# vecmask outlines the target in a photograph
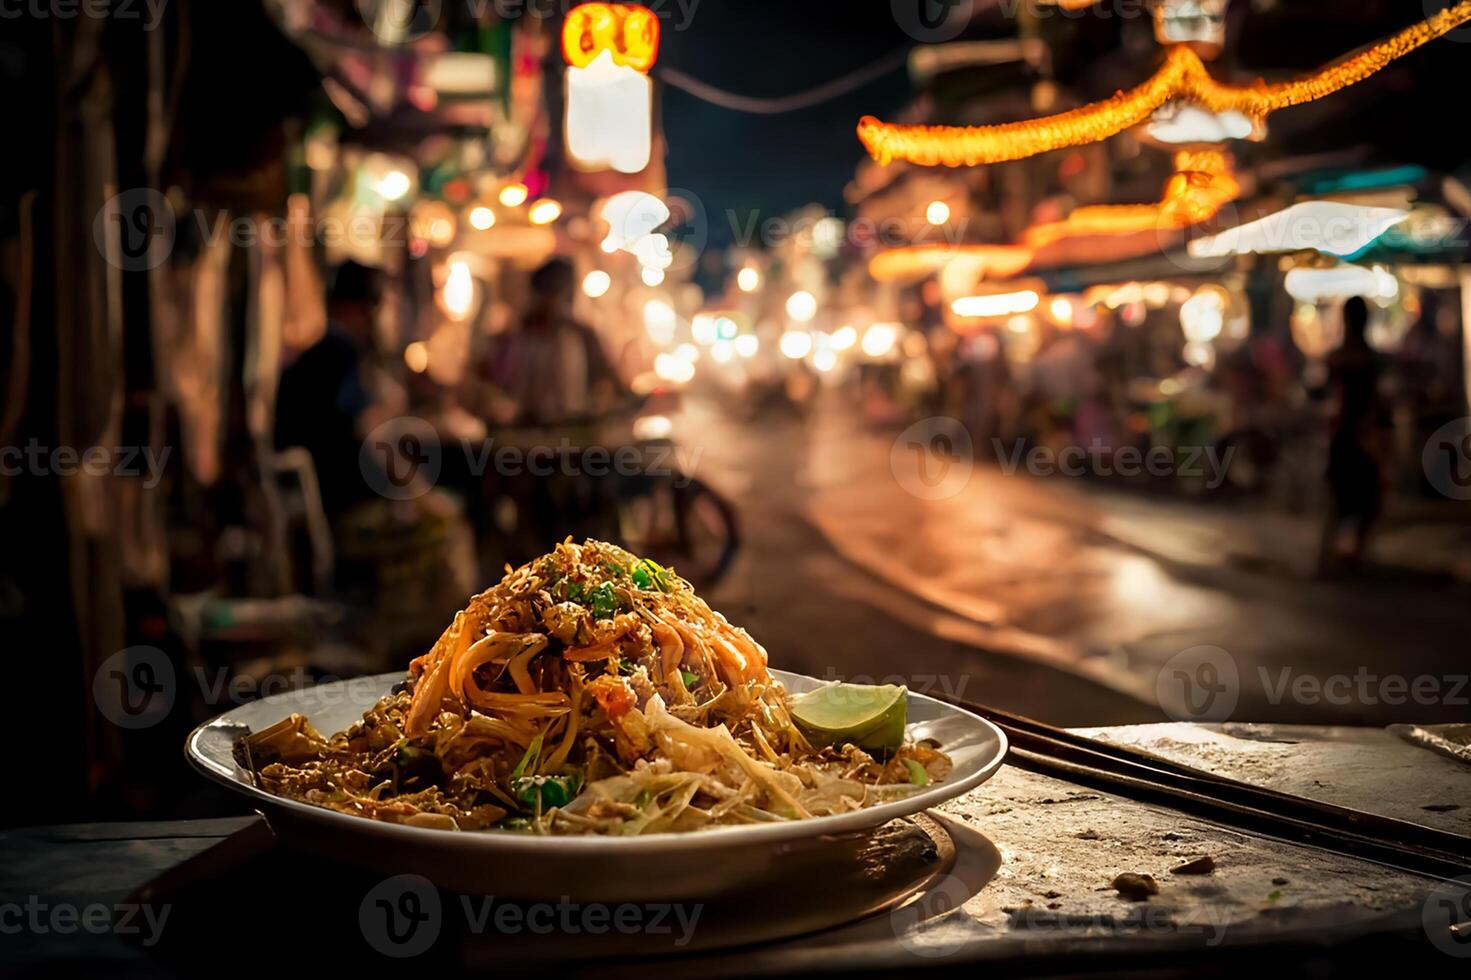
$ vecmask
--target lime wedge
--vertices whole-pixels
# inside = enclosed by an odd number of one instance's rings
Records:
[[[867,751],[892,751],[902,745],[906,723],[907,690],[904,686],[834,683],[794,698],[790,704],[791,714],[797,725],[810,740],[820,745],[838,745],[850,742]]]

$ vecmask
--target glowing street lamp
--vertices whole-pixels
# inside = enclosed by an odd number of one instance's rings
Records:
[[[583,170],[611,169],[624,173],[636,173],[648,167],[652,144],[652,84],[647,74],[657,59],[659,20],[652,10],[637,5],[593,2],[573,7],[564,21],[562,43],[567,69],[566,143],[573,163]]]

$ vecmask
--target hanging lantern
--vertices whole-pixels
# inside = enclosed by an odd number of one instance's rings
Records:
[[[652,68],[657,58],[660,28],[657,16],[648,8],[634,5],[591,2],[574,7],[568,14],[563,26],[562,39],[564,57],[570,66],[586,69],[604,51],[608,51],[614,63],[645,74]]]
[[[647,75],[657,57],[660,24],[655,14],[646,7],[622,4],[586,3],[571,9],[563,25],[562,44],[567,64],[566,144],[573,163],[582,170],[614,170],[624,173],[637,173],[649,165],[652,143],[652,84]]]

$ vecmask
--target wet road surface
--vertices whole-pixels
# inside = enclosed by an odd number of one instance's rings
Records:
[[[766,642],[774,663],[818,676],[902,680],[920,691],[930,686],[1061,724],[1115,724],[1172,717],[1179,719],[1373,724],[1471,720],[1466,637],[1471,634],[1471,589],[1452,572],[1380,567],[1349,581],[1318,582],[1310,575],[1317,533],[1312,521],[1249,508],[1165,501],[1065,477],[1036,478],[975,464],[958,491],[929,500],[906,466],[937,463],[894,451],[897,433],[864,427],[840,398],[830,396],[803,419],[782,411],[739,422],[707,403],[691,401],[677,423],[676,438],[699,451],[696,473],[729,497],[740,509],[746,541],[741,556],[712,599]],[[1465,526],[1400,532],[1384,549],[1401,555],[1427,552],[1414,542],[1467,533]]]

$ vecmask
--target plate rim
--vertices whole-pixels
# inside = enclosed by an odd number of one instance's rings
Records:
[[[184,754],[192,767],[207,778],[268,808],[286,812],[292,816],[409,843],[432,845],[458,843],[491,852],[516,851],[533,854],[550,850],[634,854],[644,851],[667,853],[670,848],[695,850],[726,844],[776,843],[872,829],[893,819],[925,811],[962,795],[989,780],[1003,766],[1010,747],[1005,732],[990,721],[960,706],[908,689],[906,697],[932,703],[971,720],[997,740],[997,750],[983,765],[960,780],[939,782],[912,796],[845,813],[768,823],[721,826],[692,831],[623,836],[586,834],[546,835],[487,830],[467,831],[412,826],[373,820],[270,793],[221,770],[197,749],[205,733],[245,707],[296,698],[306,691],[342,684],[384,683],[384,691],[404,678],[402,670],[331,681],[327,684],[278,693],[222,711],[194,728],[185,739]],[[772,668],[777,680],[796,678],[821,684],[833,681]]]

